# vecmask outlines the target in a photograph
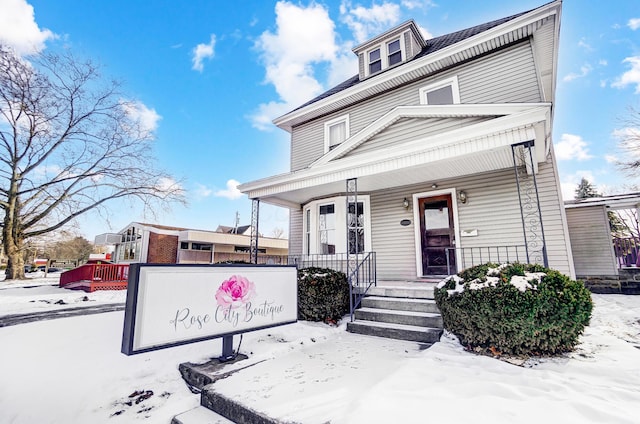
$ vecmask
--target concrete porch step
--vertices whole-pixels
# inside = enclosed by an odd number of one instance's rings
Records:
[[[347,331],[360,334],[402,340],[413,341],[423,343],[433,344],[439,340],[443,330],[440,328],[434,328],[417,326],[400,324],[393,324],[381,322],[355,320],[357,321],[347,323]]]
[[[367,295],[372,296],[401,298],[422,299],[434,299],[434,291],[432,287],[408,287],[386,286],[377,285],[379,286],[369,288]]]
[[[393,298],[377,296],[368,296],[362,299],[361,304],[363,308],[370,308],[389,309],[401,311],[407,311],[431,313],[440,313],[434,300],[430,299],[397,298]]]
[[[355,311],[355,318],[359,320],[381,322],[393,324],[400,324],[424,327],[442,328],[442,317],[437,313],[406,311],[399,311],[390,309],[368,308],[361,308]]]

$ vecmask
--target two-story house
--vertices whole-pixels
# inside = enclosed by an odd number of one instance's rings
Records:
[[[282,206],[290,209],[289,254],[309,257],[321,254],[331,259],[342,255],[375,252],[378,280],[412,279],[452,273],[480,262],[514,260],[545,264],[568,275],[575,276],[552,139],[561,1],[555,1],[532,10],[427,40],[423,39],[414,20],[408,21],[352,49],[359,59],[357,75],[273,121],[277,126],[291,134],[291,172],[242,184],[239,189],[253,199],[254,217],[261,202]]]

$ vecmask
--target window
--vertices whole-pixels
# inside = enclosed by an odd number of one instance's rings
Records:
[[[388,60],[388,66],[392,66],[402,61],[402,53],[400,43],[400,39],[394,41],[387,44]]]
[[[142,232],[140,228],[133,226],[121,234],[121,242],[117,247],[117,254],[118,260],[127,261],[133,261],[140,260],[142,241]]]
[[[348,138],[349,134],[349,116],[345,115],[331,120],[325,123],[325,153],[335,148]]]
[[[380,53],[380,48],[376,48],[378,49],[373,50],[368,53],[369,59],[369,74],[373,74],[382,70],[382,61]]]
[[[346,197],[336,197],[328,199],[313,201],[305,206],[303,214],[303,233],[299,236],[303,237],[303,254],[342,254],[347,252],[354,253],[362,253],[371,251],[370,220],[369,195],[360,195],[356,206],[352,204],[347,206]]]
[[[191,243],[191,248],[192,250],[211,251],[212,249],[212,244],[200,243]]]
[[[336,253],[336,231],[335,204],[329,204],[327,205],[323,205],[319,207],[318,232],[319,247],[318,252],[322,254],[332,254]]]
[[[365,252],[365,229],[364,204],[361,202],[357,202],[357,206],[353,203],[348,205],[348,213],[347,217],[348,227],[348,251],[352,254]]]
[[[420,99],[422,104],[433,105],[460,104],[460,99],[457,75],[437,82],[421,88],[420,91]]]
[[[186,250],[190,247],[188,247],[188,242],[181,242],[180,245],[180,249],[185,250]]]

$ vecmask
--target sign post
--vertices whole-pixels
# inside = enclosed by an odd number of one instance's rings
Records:
[[[295,266],[244,265],[182,265],[132,264],[130,267],[121,353],[131,355],[206,340],[223,337],[221,361],[233,359],[233,335],[297,322],[297,270]]]

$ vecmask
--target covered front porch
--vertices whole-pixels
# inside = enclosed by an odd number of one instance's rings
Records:
[[[387,280],[409,280],[436,275],[448,275],[475,264],[488,261],[520,261],[551,265],[570,275],[573,271],[566,234],[566,229],[549,138],[549,104],[519,104],[513,105],[465,105],[398,107],[304,169],[244,184],[238,188],[253,199],[253,216],[257,224],[261,202],[290,208],[290,254],[300,256],[375,253],[377,278]],[[429,135],[411,135],[410,129],[452,117],[461,119],[456,126],[447,121],[447,131]],[[549,232],[545,228],[549,225],[553,239],[547,242]],[[550,261],[549,248],[555,253]]]

